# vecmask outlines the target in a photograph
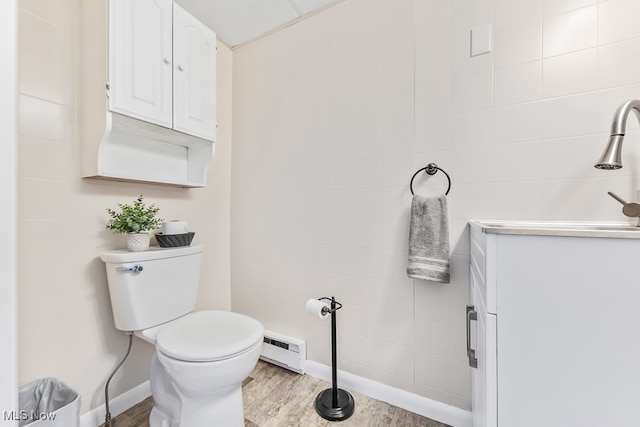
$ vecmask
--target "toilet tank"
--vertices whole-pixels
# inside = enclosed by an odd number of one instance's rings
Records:
[[[103,253],[100,257],[105,262],[112,309],[116,328],[125,331],[136,331],[146,329],[172,320],[193,311],[195,307],[204,245],[193,246],[173,248],[161,248],[151,247],[148,251],[134,252],[123,250],[114,250]]]

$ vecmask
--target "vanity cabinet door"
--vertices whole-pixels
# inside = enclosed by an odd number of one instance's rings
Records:
[[[109,110],[169,128],[172,124],[172,0],[109,0]]]
[[[469,363],[471,367],[472,409],[474,427],[497,427],[497,363],[496,344],[497,322],[496,315],[487,312],[482,296],[478,273],[472,265],[470,273],[471,286],[470,291],[471,313],[467,313],[469,347],[474,353],[468,355]]]
[[[216,36],[214,32],[197,20],[176,4],[174,4],[174,72],[174,101],[174,129],[179,131],[210,140],[215,140],[216,130]]]
[[[543,425],[551,427],[580,426],[637,426],[640,418],[640,366],[638,362],[640,342],[637,338],[640,265],[638,258],[640,239],[590,237],[498,235],[497,269],[498,273],[497,291],[499,328],[498,341],[498,380],[499,420],[501,426],[536,427]]]

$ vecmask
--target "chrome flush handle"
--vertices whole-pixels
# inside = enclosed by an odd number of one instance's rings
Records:
[[[144,270],[142,265],[135,265],[131,267],[116,267],[116,271],[129,272],[138,273]]]

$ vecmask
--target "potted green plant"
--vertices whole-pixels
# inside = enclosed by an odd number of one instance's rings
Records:
[[[150,235],[148,231],[155,230],[161,224],[162,219],[157,217],[159,210],[153,203],[149,206],[145,205],[143,195],[141,195],[131,204],[118,204],[120,212],[107,208],[107,212],[110,218],[106,225],[106,228],[116,233],[120,233],[127,234],[127,246],[130,251],[143,251],[149,248]]]

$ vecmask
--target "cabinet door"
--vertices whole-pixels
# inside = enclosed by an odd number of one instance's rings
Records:
[[[482,297],[482,292],[477,272],[473,265],[470,272],[471,290],[470,300],[476,315],[476,321],[471,321],[468,317],[471,348],[475,350],[476,367],[472,367],[471,374],[473,427],[497,427],[497,363],[496,344],[497,320],[495,315],[488,313]]]
[[[612,426],[625,427],[640,425],[640,365],[637,360],[640,350],[638,311],[640,266],[638,259],[640,244],[638,239],[499,235],[497,265],[499,281],[497,285],[499,330],[498,340],[499,368],[498,382],[499,398],[499,417],[501,426],[536,427]]]
[[[215,140],[216,128],[216,39],[215,33],[174,3],[174,129],[179,131],[210,140]]]
[[[110,87],[109,110],[166,127],[172,126],[172,0],[110,0],[109,47],[109,83]]]

